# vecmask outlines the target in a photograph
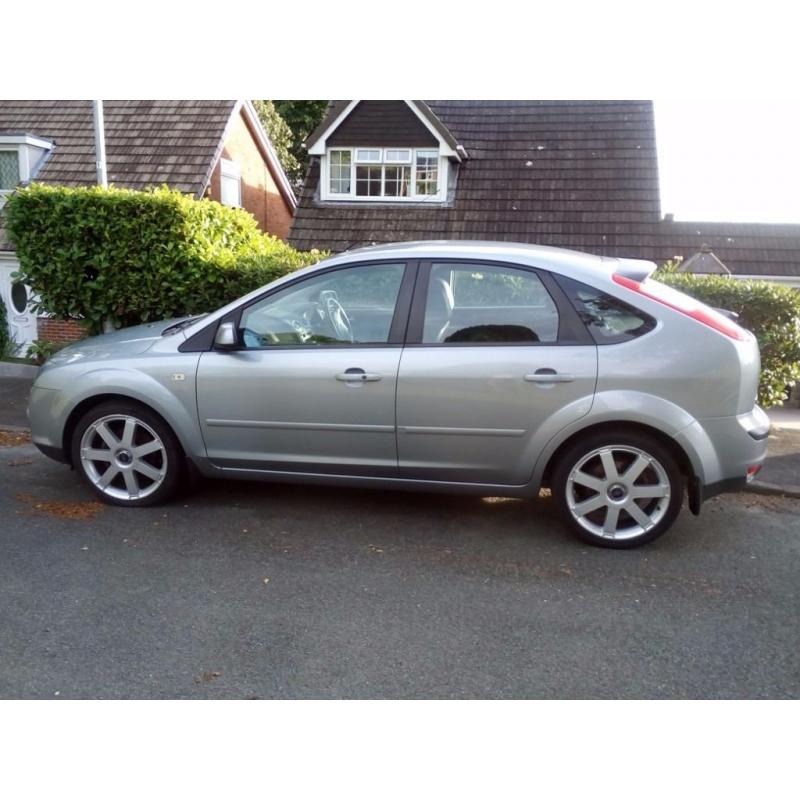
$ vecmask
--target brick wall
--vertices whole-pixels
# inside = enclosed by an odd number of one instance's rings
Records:
[[[281,194],[243,114],[241,112],[233,122],[224,145],[222,157],[237,163],[241,171],[242,191],[242,204],[245,209],[254,215],[261,229],[283,239],[287,239],[292,220],[292,212]],[[220,162],[215,165],[206,196],[220,202]]]
[[[86,337],[86,333],[80,323],[74,320],[62,320],[46,317],[39,317],[37,320],[37,326],[38,332],[36,337],[40,340],[53,342],[59,344],[66,344],[74,342]]]

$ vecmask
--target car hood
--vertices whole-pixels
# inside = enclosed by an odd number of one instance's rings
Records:
[[[160,338],[163,331],[186,317],[136,325],[79,341],[64,348],[50,358],[42,368],[43,371],[50,367],[60,366],[84,360],[100,360],[120,358],[141,354],[150,348],[154,342]],[[183,334],[178,332],[179,337],[183,338]]]

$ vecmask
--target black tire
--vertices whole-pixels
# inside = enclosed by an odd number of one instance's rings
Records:
[[[672,453],[656,438],[643,433],[629,432],[620,429],[600,431],[580,439],[559,455],[551,480],[552,496],[559,514],[569,529],[582,540],[594,546],[617,549],[628,549],[649,543],[663,535],[674,522],[681,508],[685,487],[685,479]],[[612,481],[611,486],[605,493],[594,487],[588,489],[575,480],[570,486],[570,474],[591,454],[606,448],[622,448],[611,453],[615,468],[620,471],[619,483]],[[637,522],[621,503],[631,504],[630,485],[641,491],[651,491],[648,486],[664,485],[664,475],[669,486],[669,498],[641,498],[637,504],[645,515],[657,520],[649,529]],[[624,471],[631,466],[638,456],[629,450],[634,450],[653,460],[661,469],[649,462],[640,477],[632,482],[624,480]],[[594,456],[581,467],[581,475],[597,476],[598,482],[608,480],[602,462],[602,455]],[[617,506],[617,517],[620,528],[616,535],[624,538],[613,538],[595,530],[604,526],[610,506]],[[609,504],[582,516],[583,525],[570,508],[571,500],[574,504],[601,499]],[[621,493],[621,498],[612,500],[612,493]],[[625,463],[629,455],[632,462]]]
[[[166,501],[176,492],[184,473],[184,455],[181,447],[171,428],[156,414],[144,405],[134,401],[115,401],[111,400],[94,406],[82,416],[75,427],[70,445],[72,464],[83,480],[100,499],[109,504],[128,507],[139,507],[156,505]],[[133,428],[135,435],[145,437],[146,443],[158,441],[161,446],[156,452],[142,456],[137,462],[142,470],[149,466],[153,471],[164,472],[159,482],[136,471],[137,467],[122,464],[112,458],[112,451],[109,445],[109,455],[103,454],[102,460],[86,462],[81,458],[81,443],[88,430],[102,419],[120,417],[136,419],[139,424]],[[124,475],[125,471],[134,471],[137,484],[143,485],[140,496],[130,497],[116,496],[108,491],[115,490],[118,496],[126,492],[127,481]],[[105,491],[96,484],[97,475],[106,468],[106,461],[108,467],[116,466],[118,473]],[[120,438],[125,422],[111,419],[107,424],[109,430],[113,429]],[[88,435],[98,447],[92,446],[97,452],[103,447],[102,436],[97,432]],[[149,439],[151,433],[157,438]]]

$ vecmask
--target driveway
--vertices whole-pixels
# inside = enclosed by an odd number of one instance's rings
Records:
[[[686,513],[662,540],[636,552],[601,551],[581,545],[560,528],[549,501],[528,502],[238,483],[204,483],[169,506],[139,511],[96,505],[73,473],[26,446],[0,447],[0,697],[6,698],[735,698],[791,698],[800,696],[800,503],[779,498],[738,495],[710,501],[699,520]]]

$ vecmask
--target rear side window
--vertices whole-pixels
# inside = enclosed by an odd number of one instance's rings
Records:
[[[474,263],[437,263],[432,266],[427,296],[422,344],[517,344],[554,343],[558,338],[559,318],[557,307],[536,273],[511,266]]]
[[[612,344],[627,341],[646,334],[655,328],[656,322],[653,318],[632,306],[593,287],[563,276],[555,276],[597,344]]]

